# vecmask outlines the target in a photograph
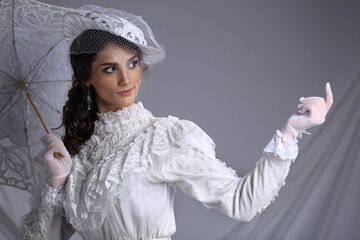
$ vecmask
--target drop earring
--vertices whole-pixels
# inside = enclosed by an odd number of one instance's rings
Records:
[[[90,87],[88,87],[87,90],[87,99],[88,111],[92,110],[91,109],[91,101],[92,103],[90,92]]]

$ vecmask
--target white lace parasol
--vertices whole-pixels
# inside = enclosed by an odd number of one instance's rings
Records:
[[[0,127],[0,184],[14,186],[31,192],[38,181],[37,177],[40,165],[33,160],[42,148],[39,138],[47,133],[44,129],[28,99],[26,93],[31,96],[32,100],[49,128],[58,128],[61,123],[62,108],[66,100],[67,92],[71,84],[72,71],[68,59],[68,45],[63,38],[62,27],[62,17],[65,13],[76,10],[49,5],[30,0],[1,0],[0,5]]]

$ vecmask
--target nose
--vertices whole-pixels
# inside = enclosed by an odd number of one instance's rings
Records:
[[[120,75],[118,79],[118,85],[128,85],[130,82],[130,78],[129,73],[128,73],[125,71],[121,71]]]

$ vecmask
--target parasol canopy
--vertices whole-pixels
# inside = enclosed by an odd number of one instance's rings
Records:
[[[76,10],[54,6],[30,0],[1,0],[0,5],[0,128],[0,184],[14,186],[31,192],[37,182],[37,173],[41,167],[33,160],[43,148],[39,140],[46,132],[29,99],[30,97],[49,128],[57,128],[61,125],[62,108],[67,98],[67,92],[71,84],[72,72],[68,57],[68,45],[63,37],[62,26],[62,18],[65,13]],[[56,134],[61,135],[61,129]]]

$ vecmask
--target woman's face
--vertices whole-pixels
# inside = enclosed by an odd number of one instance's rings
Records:
[[[139,90],[139,86],[141,77],[140,59],[135,51],[125,50],[119,46],[110,43],[105,50],[108,54],[96,54],[95,58],[91,65],[91,76],[85,84],[88,88],[92,84],[96,93],[96,99],[98,110],[100,113],[120,110],[133,104],[136,96]]]

